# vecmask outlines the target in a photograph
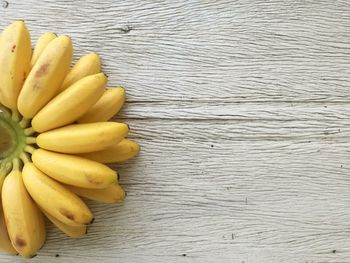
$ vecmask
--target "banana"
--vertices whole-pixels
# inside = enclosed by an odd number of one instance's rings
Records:
[[[50,215],[65,224],[72,226],[79,226],[89,224],[93,221],[93,215],[84,202],[76,195],[57,182],[46,175],[42,172],[32,163],[29,162],[24,165],[23,172],[23,181],[28,191],[37,204],[45,210]]]
[[[51,32],[47,32],[40,36],[39,39],[38,39],[31,59],[30,68],[33,68],[39,57],[50,42],[58,36],[56,34]]]
[[[100,189],[105,188],[114,183],[117,179],[117,175],[115,171],[106,166],[106,165],[77,156],[52,152],[41,149],[38,149],[33,152],[32,159],[36,167],[49,176],[58,181],[63,183],[85,188]]]
[[[2,33],[0,43],[0,91],[1,103],[5,106],[11,109],[17,109],[17,99],[23,84],[30,70],[30,60],[32,55],[30,34],[23,21],[17,21],[6,27]]]
[[[6,175],[2,175],[0,172],[0,204],[1,202],[1,195],[3,183],[5,179]]]
[[[98,162],[103,163],[111,163],[122,162],[130,159],[137,155],[140,150],[140,146],[135,142],[131,140],[127,139],[123,139],[122,141],[113,145],[112,146],[100,151],[95,152],[85,153],[79,154],[79,156]]]
[[[14,248],[8,235],[8,232],[6,227],[4,215],[1,207],[0,210],[0,251],[4,252],[10,255],[17,255],[18,253]]]
[[[3,183],[7,174],[9,174],[12,169],[12,162],[8,162],[3,160],[0,160],[0,204],[1,202],[1,195]]]
[[[100,123],[74,124],[42,133],[37,137],[36,142],[39,147],[48,150],[64,153],[79,153],[99,151],[106,148],[114,142],[119,142],[128,134],[128,125],[123,123],[111,122],[102,122]]]
[[[18,97],[18,110],[25,118],[30,119],[34,117],[38,111],[53,98],[57,92],[67,72],[73,56],[73,51],[71,39],[67,36],[59,36],[50,42],[41,54],[28,76]]]
[[[95,53],[90,53],[80,58],[67,75],[61,87],[60,88],[60,92],[64,90],[70,86],[77,81],[87,76],[96,74],[100,72],[101,70],[101,63],[99,55]]]
[[[3,183],[7,174],[8,174],[8,166],[4,164],[1,165],[1,161],[0,163],[0,251],[4,252],[10,255],[17,255],[18,253],[14,248],[8,235],[8,231],[7,230],[4,216],[2,208],[1,195]]]
[[[124,104],[125,100],[125,91],[121,86],[116,88],[111,88],[106,90],[102,96],[97,102],[97,103],[90,108],[78,121],[78,123],[101,122],[110,120],[112,117],[118,113]]]
[[[78,238],[81,237],[87,233],[87,227],[86,225],[76,226],[71,226],[63,223],[47,213],[43,208],[42,211],[47,218],[59,229],[63,232],[70,237],[74,238]]]
[[[111,185],[104,189],[89,189],[77,187],[69,185],[65,185],[65,187],[79,196],[80,196],[96,201],[109,204],[110,203],[115,203],[123,201],[125,198],[125,192],[121,186],[117,183]]]
[[[32,120],[32,126],[36,132],[42,132],[63,126],[72,123],[82,116],[90,107],[96,103],[98,99],[102,96],[107,80],[106,76],[102,73],[99,73],[94,75],[88,76],[78,81],[58,95],[43,108]]]
[[[29,195],[23,183],[22,174],[19,170],[13,170],[5,179],[3,186],[2,197],[2,201],[5,220],[9,236],[13,246],[18,252],[20,254],[24,257],[30,258],[36,255],[37,251],[41,248],[45,241],[45,227],[42,214]]]

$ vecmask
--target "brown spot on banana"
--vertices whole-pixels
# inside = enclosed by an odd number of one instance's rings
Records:
[[[95,185],[99,185],[103,183],[101,180],[95,178],[90,175],[86,175],[86,178],[88,182]]]
[[[15,246],[21,248],[25,247],[27,244],[27,242],[23,239],[17,236],[16,237],[15,242]]]
[[[40,77],[44,75],[46,73],[49,66],[49,63],[46,63],[42,65],[37,72],[36,71],[35,77]]]

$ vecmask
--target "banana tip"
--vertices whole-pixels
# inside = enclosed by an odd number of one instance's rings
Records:
[[[31,255],[27,258],[31,259],[37,256],[37,254],[33,254],[35,255]]]

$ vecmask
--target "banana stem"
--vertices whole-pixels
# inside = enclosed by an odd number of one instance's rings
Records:
[[[25,152],[23,152],[20,154],[20,158],[24,164],[31,162],[30,161],[29,154]]]
[[[21,128],[25,128],[29,126],[30,120],[27,119],[23,117],[21,121],[20,120],[19,124]]]
[[[36,142],[36,137],[27,137],[26,139],[26,143],[29,144],[35,144]]]
[[[0,159],[2,159],[6,157],[10,152],[12,152],[15,146],[13,143],[15,137],[13,129],[10,126],[5,119],[0,117]]]
[[[33,154],[33,153],[35,150],[35,148],[29,145],[27,145],[24,150],[25,152],[29,152],[27,153]]]
[[[24,131],[24,134],[27,136],[29,136],[35,133],[34,129],[31,127],[30,128],[26,128]]]
[[[14,158],[12,161],[13,166],[12,169],[14,171],[18,171],[20,167],[20,163],[18,158]]]
[[[16,122],[19,122],[20,118],[20,115],[18,111],[16,110],[12,110],[12,120]]]
[[[0,162],[0,176],[6,176],[12,169],[12,162]]]

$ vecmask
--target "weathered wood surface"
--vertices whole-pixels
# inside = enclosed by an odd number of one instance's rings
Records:
[[[109,76],[111,85],[125,85],[128,95],[128,102],[120,117],[130,123],[133,137],[141,143],[143,150],[137,159],[116,167],[122,175],[122,182],[128,193],[127,201],[119,206],[107,206],[90,203],[97,216],[86,237],[80,240],[70,240],[50,225],[48,241],[33,262],[272,262],[350,262],[350,84],[350,1],[277,1],[250,0],[234,1],[134,1],[93,0],[65,1],[34,0],[22,1],[9,0],[0,10],[0,27],[16,19],[25,19],[35,39],[46,30],[72,35],[77,57],[89,51],[98,51],[103,59],[104,70]],[[1,256],[0,262],[23,262],[20,258]]]

